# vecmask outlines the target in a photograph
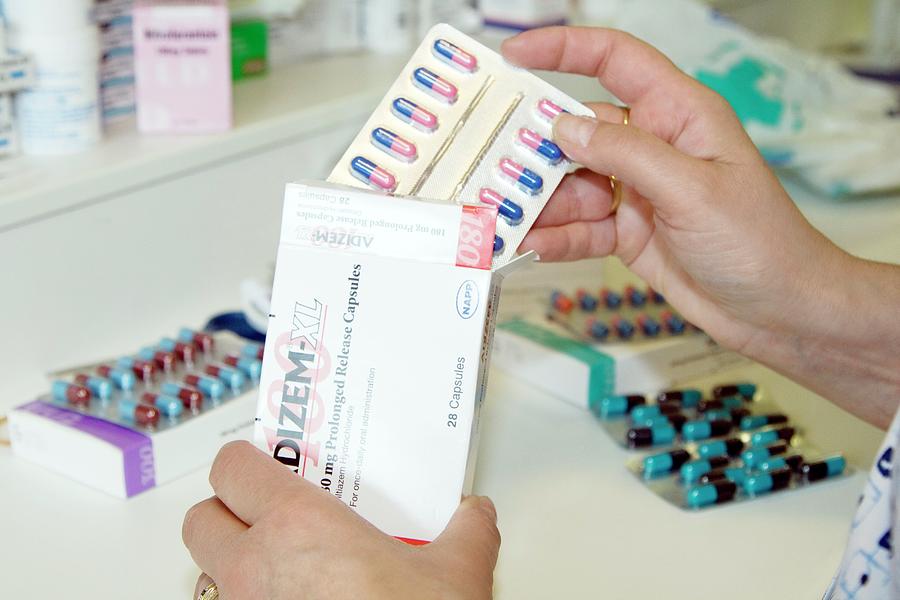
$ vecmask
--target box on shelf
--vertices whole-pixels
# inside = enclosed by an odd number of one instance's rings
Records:
[[[134,9],[134,41],[138,127],[140,131],[148,133],[211,133],[229,129],[232,124],[232,101],[229,12],[224,0],[137,0]]]
[[[592,344],[576,340],[565,329],[540,317],[514,318],[497,326],[493,351],[493,364],[522,381],[581,408],[589,408],[592,403],[610,394],[653,393],[676,384],[733,367],[747,360],[722,348],[703,335],[689,335],[650,341]]]

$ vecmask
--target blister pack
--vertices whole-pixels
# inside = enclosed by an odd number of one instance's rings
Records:
[[[213,334],[184,328],[177,336],[167,337],[121,358],[53,373],[49,392],[9,413],[12,448],[16,454],[116,496],[130,497],[209,463],[221,445],[227,441],[249,437],[262,362],[263,347],[227,333]]]
[[[578,289],[573,296],[556,289],[550,294],[547,318],[563,327],[581,340],[592,343],[605,342],[624,342],[636,340],[649,340],[703,332],[688,322],[667,303],[664,297],[652,289],[641,290],[633,286],[628,286],[619,292],[603,286],[596,294],[584,289]]]
[[[553,120],[561,111],[593,117],[592,111],[529,72],[507,64],[500,55],[446,24],[433,27],[330,175],[329,182],[369,187],[382,192],[463,203],[482,203],[497,207],[501,218],[497,220],[494,266],[501,266],[515,257],[516,249],[571,165],[557,145],[550,140]]]
[[[605,397],[592,404],[591,409],[601,420],[611,437],[625,447],[633,449],[660,448],[664,450],[629,461],[627,467],[652,491],[670,502],[683,508],[695,509],[740,500],[752,499],[776,491],[799,488],[822,480],[836,478],[850,473],[846,461],[841,454],[827,456],[804,441],[802,432],[774,402],[758,391],[755,383],[741,382],[715,386],[707,396],[697,389],[666,390],[650,400],[643,395],[622,395]]]

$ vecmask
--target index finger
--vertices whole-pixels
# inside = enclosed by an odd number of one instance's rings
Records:
[[[523,68],[558,71],[597,77],[610,92],[627,104],[636,105],[646,96],[660,89],[672,91],[692,84],[693,80],[676,67],[668,58],[652,46],[622,31],[602,28],[556,26],[527,31],[503,41],[501,50],[506,59]]]

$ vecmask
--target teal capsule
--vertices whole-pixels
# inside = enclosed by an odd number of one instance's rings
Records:
[[[765,415],[752,415],[744,417],[740,423],[740,428],[745,431],[750,430],[757,429],[767,425],[773,425],[786,423],[788,419],[784,414],[767,414]]]
[[[737,490],[737,486],[733,482],[727,481],[718,481],[713,483],[697,486],[689,489],[686,493],[685,499],[688,506],[694,508],[698,508],[713,504],[727,502],[733,499]]]
[[[820,461],[803,464],[801,468],[802,473],[808,482],[813,482],[843,473],[846,467],[846,459],[841,455],[836,455]]]
[[[175,418],[181,415],[184,409],[183,402],[178,398],[162,394],[148,393],[141,395],[141,401],[146,404],[156,406],[166,417]]]
[[[792,472],[789,468],[783,468],[768,472],[755,474],[748,477],[744,482],[743,487],[747,494],[752,496],[759,495],[786,488],[790,484]]]
[[[661,414],[660,409],[658,405],[643,405],[634,407],[631,412],[631,417],[634,422],[642,421],[650,417],[660,416]]]
[[[754,446],[744,452],[741,456],[745,466],[750,469],[756,469],[762,463],[768,460],[772,457],[784,454],[788,447],[786,443],[782,442],[764,447]]]
[[[657,397],[657,404],[668,404],[670,403],[679,405],[683,408],[693,408],[697,406],[702,397],[702,393],[696,389],[685,389],[681,390],[670,390],[660,393]]]
[[[633,425],[637,427],[654,427],[658,425],[662,425],[667,424],[670,422],[668,417],[660,414],[660,415],[649,416],[639,420],[633,420]]]
[[[645,427],[629,429],[626,435],[626,443],[631,447],[643,447],[657,445],[671,444],[674,440],[676,433],[675,428],[671,425],[659,425],[651,428]]]
[[[716,469],[704,474],[699,477],[699,484],[707,484],[725,480],[730,481],[738,485],[742,485],[746,478],[746,473],[743,469],[736,467],[730,467],[722,469]]]
[[[689,462],[683,465],[680,470],[681,478],[685,484],[692,484],[697,482],[701,476],[714,469],[722,467],[728,464],[729,459],[723,456],[714,456],[707,459],[702,459]]]
[[[651,477],[672,472],[680,467],[690,459],[690,454],[684,450],[680,449],[674,451],[661,453],[648,456],[643,459],[642,466],[643,473],[645,477]]]
[[[744,443],[739,438],[733,438],[725,440],[718,440],[702,443],[697,446],[697,452],[701,458],[708,458],[714,456],[727,456],[734,457],[740,454],[744,447]]]
[[[638,395],[616,395],[603,397],[590,403],[591,410],[602,418],[608,418],[620,416],[630,413],[636,407],[645,403],[645,397]]]
[[[713,388],[712,392],[713,398],[719,398],[729,396],[740,395],[751,400],[757,391],[757,385],[750,383],[736,383],[738,384],[722,385]]]
[[[718,410],[711,410],[703,413],[703,418],[710,421],[715,420],[731,420],[732,416],[730,411],[722,409]]]
[[[786,441],[790,441],[794,435],[795,429],[791,427],[784,427],[777,429],[772,429],[754,433],[750,439],[750,444],[754,446],[767,445],[781,440]]]
[[[798,471],[802,465],[803,457],[797,453],[789,456],[776,456],[760,463],[756,467],[758,471],[766,472],[787,467],[795,471]]]
[[[712,421],[702,420],[698,420],[685,423],[682,429],[682,436],[685,441],[695,441],[723,435],[727,434],[732,428],[732,424],[730,420],[716,420]]]

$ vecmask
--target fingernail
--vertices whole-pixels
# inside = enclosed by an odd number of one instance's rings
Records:
[[[490,518],[492,522],[496,523],[497,519],[497,514],[496,509],[492,501],[487,497],[479,497],[479,508],[487,514]]]
[[[576,116],[563,113],[555,119],[553,127],[553,138],[557,141],[567,141],[586,148],[598,124],[597,118]]]

